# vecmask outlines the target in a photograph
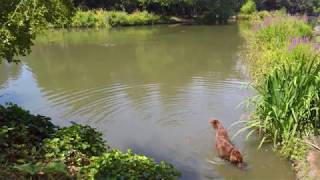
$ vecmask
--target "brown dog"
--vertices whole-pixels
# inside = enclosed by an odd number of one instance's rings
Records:
[[[243,166],[243,159],[241,154],[232,144],[229,137],[226,129],[224,128],[219,120],[215,120],[213,119],[208,122],[213,126],[213,127],[216,131],[216,148],[220,157],[223,159],[230,161],[231,163],[241,167]]]

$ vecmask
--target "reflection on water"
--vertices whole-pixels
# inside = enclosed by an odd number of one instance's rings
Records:
[[[0,104],[8,101],[15,102],[34,112],[53,117],[56,124],[65,125],[73,121],[92,125],[102,131],[105,137],[112,146],[124,150],[130,148],[137,153],[142,153],[153,157],[157,160],[163,159],[175,164],[183,173],[183,179],[214,179],[218,178],[235,179],[290,179],[294,178],[288,163],[278,157],[269,149],[257,150],[257,140],[244,141],[244,137],[235,138],[235,144],[244,152],[250,168],[246,171],[241,171],[225,163],[221,165],[212,165],[206,161],[217,157],[213,147],[214,141],[213,131],[208,124],[208,118],[213,117],[221,119],[227,128],[242,117],[248,115],[238,105],[253,94],[248,88],[247,78],[241,70],[242,66],[238,55],[239,49],[243,43],[239,35],[237,26],[229,26],[165,26],[122,28],[103,31],[55,32],[39,38],[30,56],[26,58],[24,65],[16,66],[0,65],[1,70],[0,85]],[[232,135],[238,127],[230,130]]]

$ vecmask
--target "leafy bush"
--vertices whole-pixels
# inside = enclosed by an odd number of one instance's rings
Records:
[[[103,10],[88,11],[84,11],[78,10],[72,19],[71,26],[74,27],[87,27],[104,28],[109,27],[109,25],[107,19],[107,12]]]
[[[243,5],[240,10],[241,13],[246,14],[251,14],[255,12],[256,10],[256,5],[254,1],[252,0],[247,0]]]
[[[16,105],[9,104],[5,106],[0,105],[0,147],[1,151],[0,162],[0,177],[6,177],[9,179],[73,179],[77,177],[82,178],[86,179],[90,177],[106,177],[114,179],[121,177],[126,177],[130,179],[135,178],[160,179],[173,179],[180,174],[170,165],[163,162],[157,164],[151,159],[141,155],[135,155],[130,152],[125,153],[115,150],[108,152],[109,148],[102,138],[102,134],[91,127],[77,124],[59,129],[50,122],[50,118],[38,115],[36,116],[29,113]],[[81,177],[79,173],[81,170]]]
[[[85,165],[89,163],[89,157],[94,156],[98,156],[106,152],[109,147],[107,146],[102,138],[102,134],[98,132],[94,129],[90,127],[77,124],[73,124],[72,126],[60,129],[54,134],[52,138],[44,140],[43,150],[45,153],[45,158],[51,161],[65,161],[69,165],[78,166]]]
[[[160,20],[160,16],[155,15],[147,12],[148,11],[137,12],[131,13],[133,14],[128,14],[125,12],[120,12],[112,11],[114,12],[110,12],[108,16],[108,21],[111,26],[118,26],[137,25],[144,25],[153,24],[159,21]]]
[[[94,157],[91,159],[92,163],[88,166],[82,169],[85,179],[144,179],[148,180],[167,179],[177,179],[181,174],[171,165],[164,162],[161,162],[158,164],[151,159],[141,155],[136,155],[129,151],[127,153],[123,153],[119,151],[115,150],[110,152],[106,153],[99,157]]]
[[[73,13],[73,5],[71,0],[52,0],[48,1],[42,0],[35,0],[31,1],[25,0],[24,1],[18,0],[0,0],[0,25],[1,23],[0,32],[0,61],[5,60],[9,62],[18,61],[14,57],[21,56],[25,56],[31,52],[31,46],[33,45],[33,41],[36,37],[36,34],[45,27],[51,24],[55,26],[61,27],[68,23]]]
[[[103,10],[98,10],[84,11],[78,10],[72,20],[71,26],[74,27],[88,27],[105,28],[111,26],[119,26],[140,25],[144,25],[153,24],[159,21],[161,17],[150,13],[146,11],[139,12],[139,11],[135,12],[131,14],[121,11],[110,11],[110,12]]]
[[[22,163],[28,161],[32,161],[37,158],[36,155],[42,144],[43,139],[51,137],[56,130],[58,128],[52,124],[49,118],[39,115],[35,116],[24,110],[16,105],[8,104],[10,105],[4,106],[0,105],[0,148],[2,152],[0,158],[0,163]]]
[[[19,173],[19,176],[23,176],[25,180],[26,179],[67,179],[71,179],[68,175],[67,166],[62,162],[50,162],[46,164],[37,162],[39,163],[33,164],[29,163],[21,165],[14,166],[14,168],[17,172],[15,173]]]

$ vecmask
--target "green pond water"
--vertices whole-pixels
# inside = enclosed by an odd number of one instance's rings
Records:
[[[245,67],[239,55],[244,42],[240,35],[239,28],[237,24],[225,26],[164,26],[117,28],[109,30],[86,30],[67,32],[55,32],[47,33],[38,38],[31,55],[23,59],[23,63],[19,65],[2,63],[0,67],[0,103],[11,102],[17,103],[34,113],[39,113],[53,118],[54,123],[62,126],[67,125],[72,121],[91,125],[103,133],[104,137],[112,147],[124,150],[130,148],[136,153],[141,153],[159,160],[165,160],[175,165],[183,174],[182,179],[237,179],[241,180],[256,179],[275,179],[283,180],[296,178],[288,162],[280,158],[268,147],[257,150],[258,143],[256,138],[245,141],[245,135],[239,136],[234,139],[234,143],[243,153],[248,166],[247,170],[240,170],[218,159],[214,147],[214,132],[208,123],[208,119],[212,117],[220,119],[226,128],[236,121],[247,119],[249,113],[240,104],[255,93],[249,88],[249,80],[245,73]],[[242,126],[235,126],[229,130],[232,136]],[[208,160],[219,161],[218,165],[210,164]]]

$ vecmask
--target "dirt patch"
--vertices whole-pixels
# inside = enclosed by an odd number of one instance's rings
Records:
[[[320,138],[318,137],[319,138],[314,138],[310,141],[311,140],[306,141],[310,148],[307,154],[305,159],[301,159],[300,161],[296,161],[295,164],[295,168],[297,172],[297,179],[302,180],[319,180],[320,178]]]
[[[309,173],[308,173],[310,178],[313,179],[320,179],[320,151],[318,150],[311,150],[308,154],[307,159],[309,166]]]

